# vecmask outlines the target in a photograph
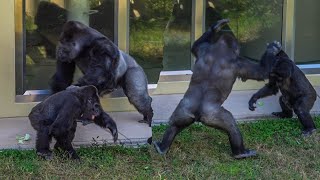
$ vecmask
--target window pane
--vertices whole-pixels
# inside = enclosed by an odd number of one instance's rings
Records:
[[[320,26],[319,17],[320,13],[319,9],[320,5],[320,0],[306,0],[302,1],[296,1],[295,16],[295,50],[294,59],[297,64],[320,64],[320,53],[319,49],[320,33]]]
[[[242,56],[246,56],[255,60],[259,60],[264,51],[265,51],[266,43],[275,40],[281,41],[282,29],[282,20],[283,0],[212,0],[207,0],[206,9],[206,28],[218,20],[224,18],[229,18],[230,20],[229,27],[224,28],[232,31],[232,32],[237,38],[241,46],[241,50],[240,51]]]
[[[132,55],[143,68],[147,75],[149,83],[157,83],[159,76],[160,70],[187,70],[191,68],[191,56],[190,51],[191,29],[192,0],[130,0],[130,55]]]
[[[22,64],[24,72],[16,72],[18,78],[19,74],[23,74],[23,87],[17,87],[17,89],[24,89],[17,94],[22,94],[28,90],[34,90],[49,89],[48,84],[49,80],[55,71],[55,48],[64,23],[68,20],[77,20],[89,25],[104,34],[112,40],[114,39],[114,0],[54,0],[48,1],[30,0],[26,0],[22,3],[25,3],[24,15],[25,43],[24,60],[18,59],[15,61],[23,61]],[[79,77],[81,74],[78,70],[75,78]]]

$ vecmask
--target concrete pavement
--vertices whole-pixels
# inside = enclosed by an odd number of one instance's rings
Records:
[[[232,113],[236,120],[256,120],[262,117],[272,117],[271,113],[275,111],[280,111],[280,107],[278,101],[278,96],[272,96],[259,100],[263,105],[257,107],[255,111],[250,111],[248,108],[248,101],[252,94],[256,92],[256,90],[251,91],[232,91],[230,95],[223,105],[228,110]],[[19,117],[17,118],[4,118],[0,119],[0,149],[29,149],[34,148],[35,142],[35,132],[29,122],[28,118],[24,117]],[[142,115],[137,112],[111,112],[110,114],[117,124],[119,132],[119,140],[115,143],[131,146],[146,144],[148,139],[152,136],[152,129],[145,124],[137,122],[142,119]],[[109,132],[93,124],[91,124],[84,126],[79,123],[77,129],[75,138],[73,142],[75,147],[92,145],[93,143],[114,145],[112,138]],[[152,96],[153,99],[152,106],[154,110],[153,125],[157,125],[163,123],[167,123],[170,116],[183,96],[183,94],[172,94],[170,95],[156,95]],[[23,144],[18,144],[16,138],[17,134],[21,136],[27,133],[31,135],[31,140],[26,142]],[[313,114],[320,114],[320,98],[317,98],[316,102],[311,112]],[[316,87],[317,93],[320,94],[320,87]]]
[[[73,143],[75,147],[92,145],[93,143],[113,145],[118,144],[129,146],[134,146],[146,144],[148,139],[152,136],[152,130],[147,124],[137,122],[142,119],[142,115],[136,112],[118,112],[116,113],[109,113],[113,118],[116,121],[119,133],[119,140],[115,143],[113,142],[112,137],[108,130],[105,130],[94,124],[89,124],[83,127],[82,123],[78,123],[76,134]],[[35,146],[36,132],[31,126],[28,117],[18,117],[16,118],[4,118],[0,119],[0,149],[33,149]],[[24,144],[19,144],[16,138],[17,135],[22,136],[27,133],[31,135],[30,141],[24,141]],[[52,146],[55,143],[51,143]]]

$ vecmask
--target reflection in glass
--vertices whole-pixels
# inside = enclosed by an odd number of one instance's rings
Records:
[[[190,69],[191,65],[190,42],[191,38],[191,28],[192,0],[158,0],[154,1],[144,0],[130,0],[130,55],[132,55],[143,68],[147,75],[149,83],[157,83],[159,76],[161,70],[186,70]]]
[[[68,20],[77,20],[89,25],[104,34],[112,40],[114,39],[114,0],[53,0],[49,1],[31,0],[24,0],[24,15],[25,45],[24,60],[18,59],[15,61],[23,61],[22,65],[23,65],[24,72],[16,72],[17,75],[23,73],[23,87],[16,87],[23,90],[18,94],[22,94],[28,90],[48,89],[48,82],[55,71],[55,48],[64,23]],[[75,78],[79,77],[80,73],[79,70]]]
[[[320,53],[319,49],[320,49],[319,43],[320,39],[320,26],[319,17],[320,13],[319,9],[320,5],[320,0],[306,0],[304,1],[296,1],[295,16],[295,46],[294,44],[295,50],[294,59],[297,64],[320,64]]]
[[[276,40],[281,42],[282,28],[282,20],[283,0],[231,0],[207,0],[206,5],[206,28],[218,20],[224,18],[229,18],[230,20],[229,26],[225,27],[225,29],[231,31],[237,38],[241,46],[241,55],[251,58],[258,61],[265,50],[266,43]]]

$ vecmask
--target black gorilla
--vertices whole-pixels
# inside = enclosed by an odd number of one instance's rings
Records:
[[[36,150],[38,155],[46,159],[50,159],[52,155],[49,145],[53,136],[57,141],[54,146],[55,150],[61,148],[62,150],[67,151],[72,159],[79,159],[79,158],[71,143],[74,138],[78,118],[94,121],[94,123],[104,128],[109,128],[115,141],[117,140],[118,136],[117,128],[115,123],[107,113],[103,112],[100,102],[97,89],[93,86],[85,86],[81,87],[73,86],[49,97],[34,107],[30,113],[29,117],[32,127],[37,131]]]
[[[258,99],[272,95],[278,94],[279,88],[282,95],[280,95],[279,102],[283,112],[275,112],[271,114],[281,118],[291,118],[293,115],[293,110],[303,126],[303,135],[309,135],[313,133],[316,129],[315,125],[311,116],[310,111],[314,104],[317,95],[315,90],[303,73],[288,56],[281,48],[281,43],[275,42],[270,44],[269,44],[265,53],[268,54],[268,58],[266,57],[262,57],[261,61],[269,61],[272,66],[269,76],[269,82],[265,86],[252,96],[249,102],[249,109],[253,111],[256,109],[254,105]]]
[[[129,100],[144,117],[143,121],[139,122],[146,122],[151,126],[153,111],[151,105],[152,98],[149,95],[147,85],[148,84],[146,76],[143,70],[132,57],[118,49],[118,47],[106,37],[97,31],[79,22],[73,21],[69,21],[64,25],[57,48],[56,53],[57,61],[56,72],[52,78],[50,85],[53,93],[63,90],[72,83],[74,71],[76,64],[85,75],[75,84],[80,86],[87,85],[93,85],[97,87],[101,96],[112,91],[119,86],[123,88],[124,92]]]
[[[243,158],[256,155],[256,151],[245,149],[242,136],[231,113],[221,106],[227,98],[231,91],[234,83],[237,78],[248,79],[264,80],[265,76],[265,71],[264,67],[252,62],[247,59],[239,57],[239,48],[236,40],[232,35],[219,33],[221,27],[229,22],[228,20],[220,20],[206,32],[193,44],[192,51],[197,58],[193,69],[193,73],[189,87],[184,96],[173,113],[170,118],[170,126],[166,131],[161,142],[153,142],[158,153],[163,154],[167,152],[177,134],[197,120],[208,126],[220,129],[228,133],[232,151],[235,158]]]

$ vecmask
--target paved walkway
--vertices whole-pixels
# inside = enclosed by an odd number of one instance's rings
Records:
[[[248,101],[253,93],[257,91],[233,91],[223,105],[226,109],[230,111],[237,120],[255,120],[262,117],[271,117],[271,113],[275,111],[279,111],[280,109],[277,96],[272,96],[259,100],[263,105],[259,106],[255,111],[250,111],[248,108]],[[29,122],[28,118],[24,117],[19,118],[6,118],[0,119],[0,149],[8,148],[23,149],[27,149],[34,148],[35,140],[35,132]],[[116,122],[119,130],[119,140],[115,143],[134,146],[147,143],[148,139],[152,137],[152,129],[145,124],[139,123],[137,122],[143,117],[137,112],[113,112],[108,114],[110,114]],[[84,146],[90,145],[93,143],[114,145],[110,132],[92,124],[85,126],[79,123],[77,129],[75,138],[73,144],[77,147],[81,145]],[[153,125],[164,123],[167,123],[170,116],[183,96],[183,94],[174,94],[170,95],[156,95],[152,97],[153,99],[152,105],[154,112]],[[23,135],[27,133],[31,135],[31,140],[26,142],[23,144],[19,144],[15,137],[18,135]],[[312,114],[320,114],[320,98],[318,98],[312,110]],[[320,94],[320,87],[316,87],[318,94]]]
[[[73,143],[75,147],[92,145],[93,143],[114,145],[115,144],[121,144],[129,146],[134,146],[146,144],[149,138],[152,137],[152,130],[147,124],[143,123],[139,123],[138,120],[142,119],[142,115],[136,112],[122,112],[120,113],[110,113],[114,120],[116,121],[119,133],[119,140],[115,143],[113,142],[112,137],[108,130],[105,130],[94,124],[89,124],[84,126],[80,123],[78,123],[76,134]],[[28,117],[20,117],[18,118],[4,118],[0,119],[0,149],[31,149],[35,147],[36,132],[34,130],[31,126]],[[16,138],[17,135],[22,136],[27,133],[31,135],[30,141],[24,141],[24,144],[19,144]]]
[[[232,91],[231,93],[223,105],[224,108],[230,111],[237,120],[255,120],[259,118],[266,117],[272,117],[271,112],[282,111],[278,102],[279,95],[277,96],[270,96],[257,101],[262,103],[257,107],[255,111],[250,111],[248,108],[248,102],[251,97],[257,90],[251,90],[249,91]],[[174,94],[170,95],[160,95],[152,97],[153,101],[152,106],[154,110],[154,114],[153,121],[154,125],[163,123],[167,123],[170,116],[175,109],[179,102],[182,98],[184,94]],[[320,98],[318,97],[311,112],[313,114],[320,114]],[[320,96],[320,87],[316,87],[316,91]]]

